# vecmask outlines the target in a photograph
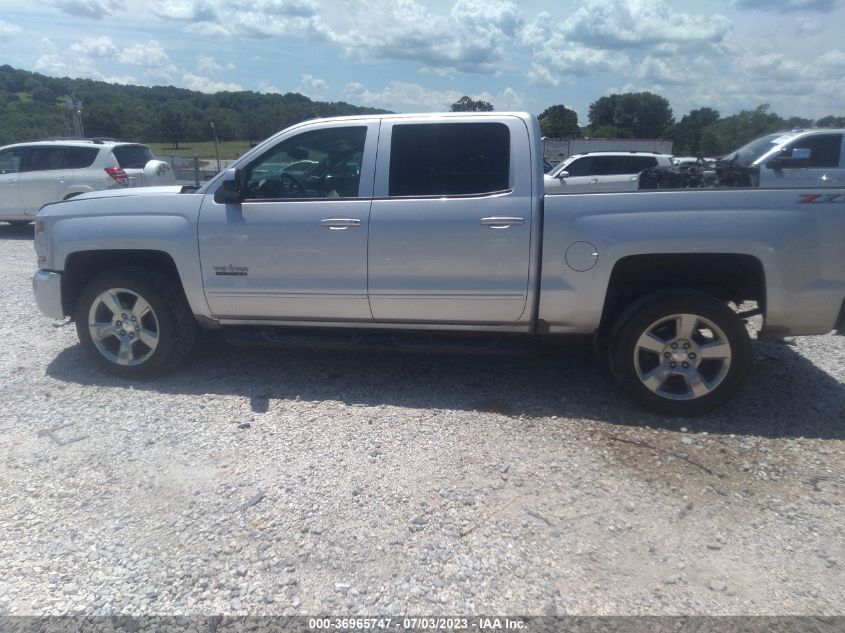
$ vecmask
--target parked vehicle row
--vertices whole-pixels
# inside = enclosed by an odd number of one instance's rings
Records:
[[[43,204],[64,200],[84,193],[114,188],[173,184],[175,180],[172,169],[165,161],[156,161],[148,145],[101,140],[63,140],[14,144],[0,148],[0,221],[29,224]]]
[[[129,378],[154,376],[173,368],[190,352],[198,327],[223,328],[228,340],[246,344],[285,345],[308,338],[323,344],[393,343],[478,346],[485,338],[506,344],[591,333],[634,398],[648,408],[674,415],[693,415],[722,404],[739,390],[751,366],[751,346],[744,319],[762,315],[761,339],[845,330],[845,191],[811,187],[799,190],[636,191],[599,194],[545,195],[539,122],[525,113],[452,113],[448,114],[357,116],[304,122],[270,137],[201,189],[173,187],[128,188],[92,193],[44,207],[37,216],[35,243],[39,269],[33,280],[35,297],[44,315],[72,318],[87,358],[109,372]],[[302,173],[285,168],[306,156],[316,163]],[[757,310],[739,313],[736,305],[756,301]]]
[[[549,194],[624,191],[636,191],[639,187],[639,174],[646,169],[662,166],[667,167],[672,165],[672,155],[633,151],[627,152],[607,152],[603,151],[578,154],[569,157],[547,174],[544,179],[545,192]]]

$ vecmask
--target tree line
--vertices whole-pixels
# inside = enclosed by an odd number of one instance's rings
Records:
[[[816,120],[798,117],[784,118],[772,112],[765,103],[752,110],[743,110],[739,114],[722,117],[718,110],[706,107],[692,110],[676,122],[669,102],[664,97],[647,92],[606,95],[590,104],[588,115],[589,125],[582,127],[579,123],[577,113],[563,105],[552,105],[538,116],[543,136],[566,138],[662,138],[673,140],[673,152],[677,155],[705,156],[712,157],[723,155],[758,137],[780,130],[813,127],[830,127],[845,128],[845,116],[826,116]],[[451,106],[453,111],[490,111],[495,108],[487,101],[474,101],[466,96]]]
[[[74,98],[83,104],[82,119],[86,136],[116,138],[121,140],[170,143],[178,147],[179,142],[211,140],[211,121],[219,141],[244,140],[255,143],[285,127],[310,118],[368,113],[386,113],[386,110],[356,106],[343,102],[314,101],[298,93],[268,94],[246,91],[209,94],[167,86],[147,87],[115,84],[87,79],[55,78],[2,65],[0,69],[0,145],[26,140],[73,136],[73,122],[68,103]],[[767,104],[723,118],[717,110],[706,107],[693,110],[676,121],[669,103],[664,97],[647,92],[606,95],[590,104],[587,125],[581,126],[576,113],[563,105],[551,105],[538,116],[543,135],[553,137],[669,138],[677,155],[719,156],[765,133],[798,127],[845,127],[845,117],[831,115],[814,121],[798,117],[784,118],[770,111]],[[464,96],[450,106],[452,111],[493,111],[492,103]]]
[[[73,136],[72,116],[68,104],[72,96],[82,103],[82,118],[85,135],[89,137],[107,137],[131,141],[177,143],[212,139],[211,121],[220,140],[245,140],[257,142],[285,127],[309,118],[387,112],[380,109],[355,106],[347,103],[314,101],[299,93],[265,94],[249,91],[208,94],[179,88],[162,86],[148,87],[115,84],[87,79],[55,78],[2,65],[0,69],[0,145],[27,140]]]

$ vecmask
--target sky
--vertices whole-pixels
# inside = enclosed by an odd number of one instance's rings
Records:
[[[725,116],[766,103],[780,116],[820,117],[845,113],[845,0],[519,0],[321,0],[0,0],[0,63],[53,76],[83,77],[128,84],[169,85],[203,91],[252,90],[263,92],[299,92],[317,100],[344,101],[402,112],[443,111],[464,94],[491,102],[497,110],[525,110],[538,114],[550,105],[563,104],[577,111],[581,125],[586,125],[590,103],[607,94],[646,90],[667,97],[677,118],[697,107],[713,107]]]

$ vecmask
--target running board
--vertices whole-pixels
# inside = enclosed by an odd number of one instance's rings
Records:
[[[431,353],[489,354],[523,354],[538,350],[539,341],[536,337],[474,334],[470,335],[417,332],[357,330],[328,330],[324,329],[237,327],[225,327],[224,332],[225,340],[230,344],[242,347],[265,347],[291,349],[321,349],[332,350],[353,349]]]

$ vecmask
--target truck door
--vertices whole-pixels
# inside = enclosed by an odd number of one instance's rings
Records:
[[[245,185],[242,203],[217,204],[209,192],[201,208],[198,231],[202,271],[208,304],[217,317],[239,319],[273,319],[372,320],[366,293],[367,239],[379,121],[360,122],[345,121],[300,127],[282,136],[279,141],[245,166]]]
[[[23,203],[19,191],[19,182],[21,166],[24,152],[24,148],[10,148],[0,152],[0,217],[22,216],[24,214]]]
[[[73,169],[65,163],[65,146],[34,146],[27,149],[24,158],[24,172],[20,175],[19,187],[27,215],[35,215],[44,204],[62,200],[67,189],[73,181]]]
[[[527,126],[519,117],[478,117],[450,121],[448,117],[432,119],[383,120],[380,135],[375,194],[371,213],[368,261],[370,306],[376,321],[479,323],[513,324],[526,312],[532,220],[532,168]]]

